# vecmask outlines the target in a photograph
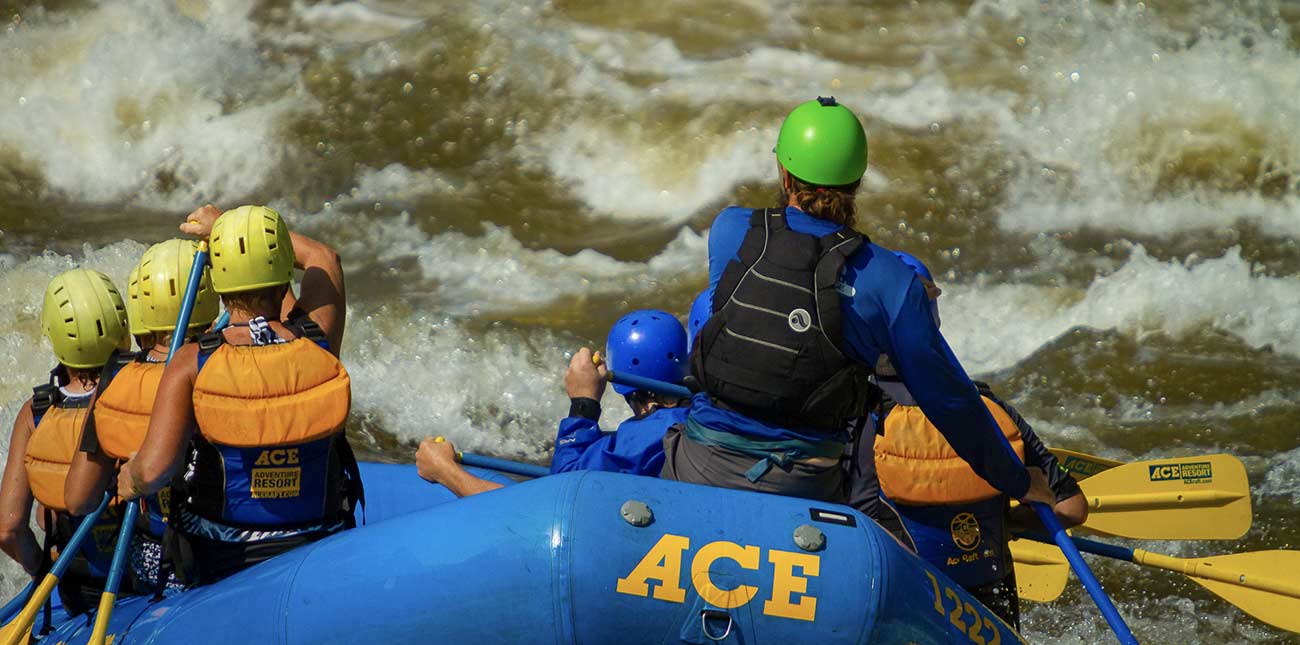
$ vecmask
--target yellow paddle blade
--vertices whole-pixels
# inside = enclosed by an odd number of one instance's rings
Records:
[[[1091,476],[1112,468],[1123,465],[1123,462],[1058,448],[1050,448],[1050,452],[1057,458],[1061,466],[1065,468],[1076,481],[1081,481]]]
[[[1244,466],[1232,455],[1219,454],[1207,456],[1136,462],[1110,468],[1079,482],[1089,505],[1089,517],[1082,528],[1094,533],[1140,539],[1194,540],[1199,539],[1236,539],[1245,534],[1251,526],[1252,511],[1249,487]]]
[[[1135,560],[1143,565],[1180,572],[1253,617],[1280,629],[1300,633],[1300,551],[1280,550],[1251,552],[1204,558],[1176,558],[1135,550]]]
[[[1068,581],[1069,565],[1064,555],[1057,547],[1029,540],[1015,539],[1009,543],[1014,562],[1018,594],[1020,598],[1036,602],[1051,602],[1060,596]]]

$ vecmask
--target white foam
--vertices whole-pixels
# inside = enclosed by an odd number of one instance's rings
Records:
[[[1290,497],[1292,505],[1300,505],[1300,447],[1273,456],[1266,472],[1264,483],[1258,488],[1257,493],[1261,495]]]
[[[1028,113],[1008,125],[1002,133],[1026,155],[1009,189],[1000,225],[1016,231],[1058,231],[1086,226],[1151,235],[1168,235],[1248,221],[1275,235],[1295,236],[1300,230],[1300,200],[1296,199],[1297,174],[1300,170],[1300,135],[1293,126],[1300,118],[1300,107],[1293,99],[1300,90],[1300,56],[1289,46],[1285,24],[1266,28],[1247,11],[1220,10],[1210,3],[1171,15],[1125,4],[1055,9],[1027,2],[1000,4],[997,11],[1016,20],[1029,39],[1021,73],[1029,85]],[[1180,20],[1203,29],[1188,47],[1189,32],[1166,22]],[[1278,189],[1281,197],[1261,197],[1265,182]],[[1256,163],[1265,169],[1257,178],[1240,179],[1255,172]]]
[[[943,75],[924,66],[919,82],[910,71],[848,64],[806,52],[760,44],[730,57],[704,60],[685,57],[670,38],[640,32],[605,29],[562,23],[565,39],[529,21],[526,33],[514,33],[514,11],[495,20],[496,28],[517,37],[508,46],[515,52],[492,71],[497,86],[521,84],[540,94],[564,96],[574,108],[561,110],[563,118],[534,127],[535,134],[521,139],[516,152],[525,163],[542,168],[569,184],[569,188],[600,216],[681,221],[746,182],[775,182],[776,170],[772,149],[780,122],[780,109],[755,110],[747,119],[735,120],[736,105],[791,107],[807,97],[833,94],[857,111],[865,123],[882,123],[905,129],[922,129],[981,114],[1008,119],[1010,97],[953,89]],[[536,61],[540,59],[569,73],[538,73]],[[686,121],[677,116],[684,111],[691,115]],[[659,113],[675,115],[661,120]]]
[[[341,42],[369,42],[391,37],[421,24],[421,19],[387,12],[360,2],[307,4],[299,0],[295,0],[292,5],[293,13],[309,28],[311,36]]]
[[[671,222],[683,221],[740,183],[769,180],[776,168],[770,150],[776,131],[753,131],[711,136],[692,126],[665,139],[664,132],[646,129],[636,122],[604,123],[583,122],[544,132],[538,138],[547,170],[568,183],[570,189],[599,215],[620,218],[661,218]],[[697,147],[694,142],[706,137],[714,139],[709,145]]]
[[[1257,275],[1235,247],[1220,257],[1191,262],[1162,262],[1149,256],[1141,246],[1135,246],[1128,261],[1114,273],[1096,278],[1085,291],[1024,284],[970,285],[943,285],[944,333],[969,371],[980,372],[1010,367],[1068,329],[1082,325],[1102,329],[1116,329],[1137,336],[1150,332],[1162,332],[1176,337],[1198,329],[1213,328],[1234,334],[1253,347],[1272,346],[1276,350],[1300,357],[1300,278]]]
[[[445,435],[463,449],[519,458],[545,459],[547,442],[554,440],[554,426],[567,410],[560,379],[567,361],[562,345],[550,331],[522,332],[494,329],[484,334],[472,334],[452,321],[406,312],[394,316],[386,307],[364,318],[351,320],[343,357],[353,377],[354,414],[413,444],[426,435]]]
[[[152,208],[184,209],[202,201],[244,196],[258,190],[286,156],[277,130],[289,115],[316,108],[313,100],[295,88],[295,74],[277,67],[260,56],[247,15],[251,2],[226,2],[186,16],[174,4],[135,0],[99,5],[70,19],[53,16],[28,20],[10,34],[6,57],[0,57],[0,85],[9,88],[3,100],[12,101],[0,113],[0,149],[13,153],[55,193],[80,202],[107,203],[130,200]],[[160,188],[157,177],[170,177],[176,185]]]
[[[525,311],[567,298],[581,298],[633,293],[650,293],[674,282],[694,279],[705,264],[707,238],[684,227],[663,251],[646,262],[622,262],[588,248],[569,256],[551,249],[527,249],[507,229],[485,224],[483,236],[473,237],[454,232],[438,235],[417,251],[424,277],[436,281],[437,306],[439,310],[477,316],[510,311]]]

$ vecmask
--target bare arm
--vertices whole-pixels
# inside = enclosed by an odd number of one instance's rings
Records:
[[[419,475],[428,481],[441,484],[460,497],[481,493],[503,488],[502,484],[480,478],[468,472],[456,462],[454,446],[449,442],[427,437],[422,442],[417,452],[416,461]]]
[[[88,514],[96,508],[116,469],[116,460],[99,451],[92,453],[79,450],[74,456],[65,483],[65,499],[69,512],[79,516]]]
[[[290,232],[295,255],[295,267],[304,271],[301,283],[301,295],[296,298],[290,289],[287,293],[282,308],[282,318],[296,307],[306,314],[321,327],[328,338],[331,352],[338,356],[344,331],[346,311],[346,296],[343,270],[338,252],[328,245],[301,234]]]
[[[1088,516],[1088,509],[1087,500],[1081,492],[1070,497],[1060,500],[1053,506],[1054,514],[1064,528],[1068,529],[1085,523]],[[1046,530],[1033,509],[1026,505],[1022,504],[1010,509],[1009,523],[1013,531],[1033,531],[1042,532]]]
[[[41,560],[40,547],[30,527],[31,510],[34,499],[27,479],[24,461],[28,442],[34,428],[30,399],[22,408],[14,422],[5,469],[0,485],[0,549],[21,565],[28,574],[36,575]]]
[[[328,339],[331,350],[337,357],[343,336],[346,311],[346,294],[341,260],[336,250],[326,244],[301,234],[289,232],[295,256],[295,268],[305,271],[301,283],[301,296],[295,297],[292,289],[288,289],[282,303],[281,316],[282,321],[296,307],[305,313],[322,328]],[[182,232],[207,239],[213,223],[222,213],[217,207],[209,204],[196,209],[187,216],[185,223],[179,227]]]
[[[149,428],[140,450],[124,465],[118,479],[118,495],[126,500],[134,499],[157,491],[165,486],[183,463],[191,435],[196,426],[192,398],[197,372],[198,344],[190,343],[181,347],[167,366],[161,379],[150,419]]]

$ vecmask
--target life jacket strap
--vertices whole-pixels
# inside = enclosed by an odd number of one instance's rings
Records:
[[[752,483],[759,481],[774,465],[787,469],[796,461],[813,458],[840,458],[844,450],[844,443],[830,440],[814,442],[799,439],[761,440],[734,433],[717,431],[703,425],[688,416],[684,425],[684,431],[687,438],[703,445],[719,447],[752,457],[758,460],[746,473],[746,478]]]

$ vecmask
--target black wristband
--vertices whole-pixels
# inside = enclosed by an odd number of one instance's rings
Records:
[[[588,419],[594,421],[598,421],[601,410],[599,401],[595,399],[587,397],[576,397],[572,398],[568,417],[578,417]]]

